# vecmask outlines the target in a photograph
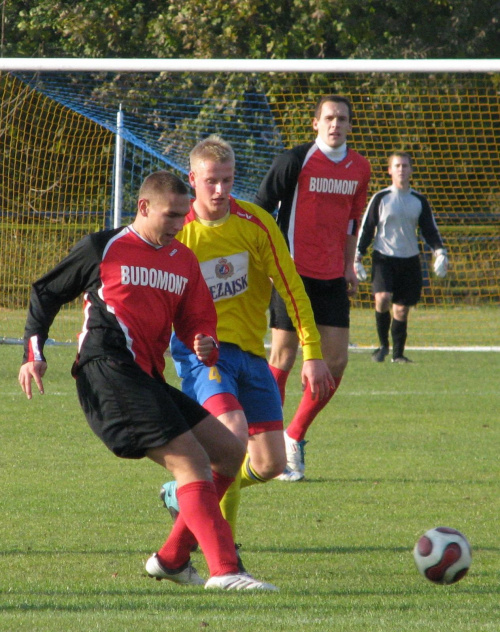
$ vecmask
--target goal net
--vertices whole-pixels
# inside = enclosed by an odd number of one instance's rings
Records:
[[[426,322],[411,329],[411,344],[418,346],[483,346],[498,338],[498,308],[500,297],[499,75],[487,73],[278,73],[70,72],[0,72],[0,96],[2,172],[0,231],[0,340],[20,339],[31,283],[58,261],[83,234],[112,225],[116,215],[115,178],[119,177],[121,223],[128,223],[135,214],[135,195],[143,178],[154,169],[168,168],[186,178],[189,151],[199,139],[216,132],[234,145],[237,161],[234,195],[251,201],[275,154],[314,137],[311,124],[315,102],[322,94],[341,93],[352,99],[355,118],[349,144],[371,161],[373,173],[370,194],[388,185],[387,156],[394,150],[407,150],[414,158],[413,187],[428,196],[449,253],[451,268],[445,280],[432,275],[431,254],[422,242],[424,285],[422,300],[412,317]],[[373,301],[369,283],[363,283],[353,306],[352,342],[362,347],[374,345]],[[51,335],[58,341],[74,341],[81,322],[80,304],[71,305],[58,317]],[[123,153],[117,156],[117,114],[121,109],[123,125],[119,130]]]

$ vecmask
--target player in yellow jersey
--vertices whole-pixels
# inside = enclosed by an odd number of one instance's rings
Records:
[[[327,398],[334,387],[334,381],[322,357],[320,338],[309,301],[284,239],[273,217],[255,204],[235,199],[231,195],[235,171],[235,157],[231,146],[218,136],[210,136],[196,145],[190,155],[189,181],[196,194],[182,231],[176,237],[195,252],[215,304],[218,317],[217,333],[220,344],[219,362],[209,370],[174,336],[171,349],[178,373],[182,380],[182,390],[198,401],[247,445],[247,455],[239,476],[222,499],[221,508],[235,535],[235,524],[241,488],[269,480],[283,473],[286,464],[286,454],[283,432],[283,417],[280,394],[267,362],[264,341],[267,330],[267,311],[273,285],[284,300],[299,337],[303,352],[302,385],[309,384],[312,393],[319,399]],[[176,511],[175,482],[164,484],[162,494],[167,507],[175,518]],[[187,536],[185,543],[193,547],[194,541]]]

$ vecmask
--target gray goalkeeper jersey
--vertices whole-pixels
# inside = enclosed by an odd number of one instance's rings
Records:
[[[426,197],[412,189],[401,191],[394,186],[390,186],[376,193],[370,200],[362,222],[357,248],[361,255],[365,254],[373,239],[373,249],[387,256],[406,258],[415,256],[419,254],[418,231],[433,250],[443,247],[443,243],[433,216],[432,211]]]

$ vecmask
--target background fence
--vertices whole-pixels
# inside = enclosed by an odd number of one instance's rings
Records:
[[[0,231],[0,336],[22,337],[22,322],[31,282],[60,259],[83,234],[111,225],[113,216],[114,167],[117,111],[123,108],[123,224],[135,215],[135,194],[144,176],[159,168],[169,168],[186,177],[189,151],[198,140],[216,131],[233,144],[237,158],[234,195],[250,201],[275,155],[284,149],[313,138],[311,123],[315,102],[321,94],[337,92],[350,96],[356,113],[350,145],[368,157],[373,169],[371,193],[387,185],[386,159],[395,148],[411,152],[415,165],[413,186],[430,199],[450,256],[451,270],[446,280],[429,275],[431,256],[423,247],[425,284],[420,313],[441,321],[441,326],[429,328],[424,343],[435,346],[446,344],[454,327],[461,331],[464,344],[474,339],[473,331],[464,332],[464,310],[497,311],[500,300],[500,274],[499,93],[498,76],[489,74],[347,75],[284,75],[280,78],[251,74],[100,74],[43,73],[38,75],[1,73],[0,78],[0,149],[2,173]],[[80,323],[79,306],[69,306],[53,335],[59,340],[74,340]],[[355,322],[372,304],[369,283],[364,283],[354,304]],[[358,344],[367,344],[374,339],[371,325],[364,334],[359,328]],[[473,315],[472,323],[482,316]]]

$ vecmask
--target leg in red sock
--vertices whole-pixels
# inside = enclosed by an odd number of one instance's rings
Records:
[[[277,383],[280,394],[282,406],[283,406],[285,401],[286,383],[290,373],[290,371],[286,371],[270,365],[269,366],[272,374],[275,379],[276,383]]]
[[[333,396],[341,382],[342,377],[335,377],[335,387],[331,392],[328,397],[322,400],[312,399],[309,384],[307,385],[298,408],[291,422],[286,431],[289,437],[297,441],[301,441],[305,438],[306,432],[318,414],[323,409]]]
[[[192,532],[186,525],[185,521],[178,516],[171,533],[165,544],[158,553],[161,561],[168,568],[178,568],[188,560],[189,554],[197,543],[197,539]],[[219,502],[234,479],[214,471],[212,471],[213,482]]]
[[[231,531],[229,525],[222,516],[219,505],[219,500],[215,485],[207,481],[198,481],[181,486],[177,491],[180,513],[166,542],[158,552],[158,558],[163,565],[170,569],[179,568],[188,561],[192,545],[198,541],[207,561],[211,576],[238,572],[237,558]]]

